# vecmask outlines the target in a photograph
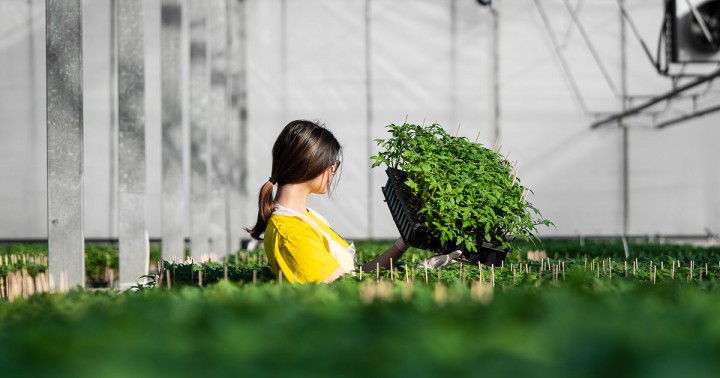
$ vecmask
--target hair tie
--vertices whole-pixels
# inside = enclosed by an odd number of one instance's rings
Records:
[[[272,176],[270,177],[269,177],[268,181],[272,184],[274,185],[278,183],[277,182]]]

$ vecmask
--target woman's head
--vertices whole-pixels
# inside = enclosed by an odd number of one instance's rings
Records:
[[[332,177],[338,168],[342,149],[339,143],[332,133],[323,126],[315,122],[304,120],[295,120],[286,125],[277,138],[272,149],[272,166],[270,178],[263,186],[260,191],[258,204],[259,210],[256,224],[253,228],[248,230],[253,238],[259,239],[260,235],[264,232],[267,222],[275,207],[272,195],[273,184],[284,185],[308,182],[311,184],[312,192],[320,194],[328,191]]]
[[[297,120],[289,123],[282,131],[275,142],[272,152],[272,162],[271,177],[278,185],[293,184],[310,181],[325,173],[332,164],[337,161],[341,153],[341,146],[331,132],[321,125],[314,122],[303,120]]]

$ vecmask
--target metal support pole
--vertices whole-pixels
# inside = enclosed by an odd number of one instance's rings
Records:
[[[124,289],[146,280],[140,277],[148,274],[149,256],[149,247],[145,224],[145,178],[146,174],[145,143],[145,76],[144,63],[143,0],[123,0],[117,2],[118,29],[118,149],[119,255],[119,288]]]
[[[279,45],[280,51],[280,62],[281,97],[281,123],[286,123],[290,121],[287,117],[289,112],[288,107],[288,54],[287,41],[288,37],[287,28],[288,16],[287,18],[288,9],[287,0],[281,0],[280,7],[281,5],[280,14],[280,41]]]
[[[622,183],[622,220],[623,236],[628,235],[629,221],[629,131],[624,118],[619,118],[619,124],[621,131],[622,175],[621,179]],[[621,95],[623,111],[626,111],[628,106],[627,79],[627,55],[626,22],[621,10],[620,16],[621,36]],[[619,0],[620,8],[624,10],[624,0]]]
[[[655,97],[640,105],[630,108],[626,107],[629,97],[625,95],[623,98],[623,110],[621,113],[613,115],[605,119],[596,122],[591,125],[591,128],[595,128],[611,123],[620,121],[621,118],[625,118],[637,114],[646,109],[665,100],[669,100],[685,91],[686,91],[702,84],[712,82],[715,78],[720,77],[720,70],[716,70],[716,71],[698,78],[691,82],[675,88],[672,90],[662,95]]]
[[[241,216],[247,207],[246,198],[247,192],[246,188],[247,164],[246,154],[247,148],[247,118],[245,44],[245,0],[230,0],[228,4],[229,9],[228,41],[230,57],[227,67],[229,81],[228,85],[229,99],[228,116],[229,136],[228,141],[230,146],[228,152],[230,158],[229,185],[228,189],[230,205],[228,209],[230,227],[228,244],[231,252],[237,251],[241,248],[240,239],[247,234],[243,229],[245,218]]]
[[[372,142],[373,138],[372,131],[373,116],[372,81],[372,43],[371,22],[372,0],[365,0],[365,70],[366,110],[366,131],[367,135],[366,142],[366,152],[367,156],[373,155],[373,146]],[[369,239],[373,238],[374,213],[373,208],[373,198],[374,184],[372,178],[372,172],[369,163],[367,166],[367,195],[366,199],[367,203],[367,215],[368,225],[367,234]]]
[[[109,153],[109,191],[108,222],[108,238],[112,238],[118,235],[117,230],[118,212],[117,214],[118,186],[118,175],[117,171],[118,157],[117,151],[118,143],[118,124],[117,99],[118,89],[117,76],[118,72],[117,49],[117,0],[110,0],[110,41],[109,45],[110,65],[109,85],[110,91],[109,111],[110,115],[109,126],[108,155]]]
[[[458,15],[457,4],[457,0],[450,0],[450,63],[450,94],[449,99],[451,112],[450,116],[451,124],[450,122],[451,127],[456,127],[458,116],[457,75],[457,58],[458,54],[457,49],[458,44],[457,39],[458,30],[457,23]]]
[[[184,242],[183,227],[184,221],[187,217],[187,202],[183,182],[183,147],[182,98],[181,82],[182,72],[181,62],[182,22],[182,6],[179,0],[163,0],[161,7],[161,28],[162,122],[162,258],[167,261],[180,260],[184,259]]]
[[[190,6],[190,141],[191,146],[190,185],[191,245],[191,254],[195,259],[209,252],[208,242],[209,238],[208,227],[209,218],[208,197],[208,125],[207,116],[208,112],[209,86],[206,26],[206,3],[201,1],[191,1]]]
[[[82,73],[82,4],[80,0],[46,0],[46,9],[47,150],[48,178],[48,243],[50,286],[57,290],[65,290],[76,286],[85,287],[83,217],[83,110]]]
[[[229,233],[227,217],[227,210],[229,206],[227,194],[227,179],[229,167],[228,160],[228,144],[227,83],[227,5],[226,0],[212,0],[209,4],[208,18],[209,22],[210,68],[210,82],[209,123],[208,127],[209,139],[209,170],[208,174],[210,210],[209,234],[211,242],[208,252],[221,256],[226,256],[229,252],[227,237]]]
[[[497,1],[490,6],[491,22],[492,31],[491,34],[491,64],[490,77],[492,96],[490,112],[491,123],[494,135],[496,141],[501,141],[500,112],[499,64],[500,65],[499,59],[500,21],[499,2]]]

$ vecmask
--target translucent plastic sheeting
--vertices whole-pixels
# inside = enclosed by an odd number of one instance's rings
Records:
[[[720,217],[716,195],[720,173],[715,141],[720,139],[717,113],[660,131],[649,130],[631,120],[629,138],[629,192],[628,225],[624,225],[621,133],[617,125],[590,131],[594,116],[583,111],[562,68],[534,0],[493,1],[499,16],[499,92],[494,94],[491,84],[491,13],[473,0],[245,0],[246,24],[247,124],[230,128],[239,134],[237,165],[233,174],[234,188],[239,188],[231,208],[232,242],[248,235],[239,228],[255,223],[257,191],[269,176],[271,145],[284,124],[295,118],[319,119],[327,124],[345,147],[339,183],[332,198],[314,197],[310,204],[332,222],[338,232],[351,239],[397,237],[397,232],[379,192],[385,180],[382,169],[371,170],[369,156],[377,151],[373,139],[385,136],[384,126],[390,123],[441,123],[449,131],[492,147],[495,141],[489,110],[495,96],[499,96],[502,151],[518,164],[520,180],[535,192],[528,198],[558,227],[540,230],[542,235],[616,235],[625,229],[632,234],[700,234],[720,231]],[[33,98],[27,88],[44,86],[43,75],[35,75],[36,83],[31,85],[29,39],[16,31],[12,41],[0,38],[0,69],[1,156],[0,179],[16,184],[0,188],[0,208],[19,217],[0,220],[0,237],[43,237],[46,233],[43,209],[45,182],[25,175],[42,168],[45,134],[15,125],[27,125],[45,109],[23,106]],[[85,122],[94,126],[85,133],[86,236],[95,237],[113,236],[109,220],[108,165],[109,81],[106,0],[85,0],[83,7],[96,13],[82,21],[89,31],[85,37],[85,92],[93,95],[85,100]],[[607,83],[562,0],[541,2],[587,108],[592,112],[619,112],[623,105]],[[147,222],[151,237],[160,237],[159,175],[160,125],[158,114],[160,109],[159,80],[159,49],[147,48]],[[616,2],[570,2],[616,87],[621,78],[620,14]],[[627,94],[639,96],[656,94],[670,88],[670,80],[659,77],[635,39],[627,36]],[[651,0],[624,1],[641,34],[651,42],[656,40],[663,3]],[[146,16],[146,43],[158,44],[160,25],[159,0],[146,1],[146,11],[158,17]],[[44,50],[43,30],[35,26],[35,65],[42,61]],[[0,20],[16,13],[0,12]],[[44,16],[33,20],[43,26]]]

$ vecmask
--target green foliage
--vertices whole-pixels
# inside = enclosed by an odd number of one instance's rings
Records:
[[[534,239],[538,225],[553,225],[550,221],[543,219],[538,209],[526,199],[528,189],[521,185],[521,181],[513,172],[513,166],[503,156],[465,138],[451,136],[439,125],[422,126],[410,124],[396,125],[392,124],[387,127],[392,136],[387,139],[376,139],[381,151],[373,157],[373,167],[384,165],[407,172],[407,178],[404,183],[414,195],[418,205],[418,214],[422,223],[437,231],[442,245],[452,242],[458,245],[464,245],[470,251],[476,251],[474,242],[483,241],[509,248],[511,240],[517,238],[528,241]]]
[[[625,257],[625,246],[619,239],[546,239],[532,243],[517,241],[513,243],[513,249],[523,256],[530,250],[542,250],[546,252],[547,256],[555,259],[581,256],[594,257]],[[712,256],[720,256],[720,246],[694,246],[689,244],[663,243],[647,240],[631,239],[626,241],[630,258],[661,257],[674,258],[684,262],[705,260]]]
[[[119,265],[118,252],[118,245],[113,243],[86,242],[85,247],[85,273],[88,286],[93,287],[106,287],[109,283],[105,281],[106,270],[113,270],[116,278]],[[30,261],[30,257],[48,257],[48,248],[47,243],[9,243],[0,245],[0,259],[11,261],[11,256],[15,256],[16,263],[0,264],[0,277],[5,278],[9,272],[19,271],[26,268],[30,276],[34,277],[39,273],[47,271],[45,265]],[[157,245],[150,245],[150,265],[161,259],[161,248]]]
[[[368,301],[367,293],[375,283],[346,281],[328,285],[247,284],[223,281],[208,288],[188,287],[169,291],[156,289],[119,293],[115,291],[96,292],[72,291],[66,294],[40,295],[0,305],[0,369],[5,376],[100,377],[155,376],[293,376],[321,377],[411,376],[416,377],[461,376],[604,377],[611,375],[666,377],[689,376],[715,376],[720,365],[716,356],[720,353],[720,292],[717,288],[692,286],[678,282],[660,285],[619,283],[596,287],[597,280],[591,276],[573,273],[564,286],[526,286],[509,290],[497,288],[483,301],[474,300],[472,289],[458,283],[410,286],[398,281],[376,285],[387,293]],[[447,292],[447,301],[438,301],[438,292]]]
[[[101,377],[230,375],[249,376],[460,376],[605,377],[613,374],[656,377],[715,376],[720,366],[717,356],[720,351],[720,253],[718,249],[630,242],[631,251],[647,256],[637,258],[637,268],[624,271],[625,259],[619,258],[617,242],[545,240],[538,247],[547,251],[550,259],[531,262],[518,253],[519,260],[494,268],[465,265],[454,264],[439,271],[429,271],[425,285],[425,272],[416,265],[430,253],[411,248],[394,269],[380,272],[380,283],[375,272],[345,277],[331,285],[292,285],[272,279],[262,251],[242,251],[224,263],[163,264],[174,277],[172,291],[166,285],[126,292],[73,290],[67,293],[39,294],[9,302],[0,300],[0,370],[6,376]],[[389,241],[356,242],[362,262],[372,259],[393,244]],[[203,272],[203,287],[197,287],[197,273]],[[230,281],[222,280],[226,263]],[[517,243],[514,248],[537,248]],[[564,266],[564,272],[548,269]]]

